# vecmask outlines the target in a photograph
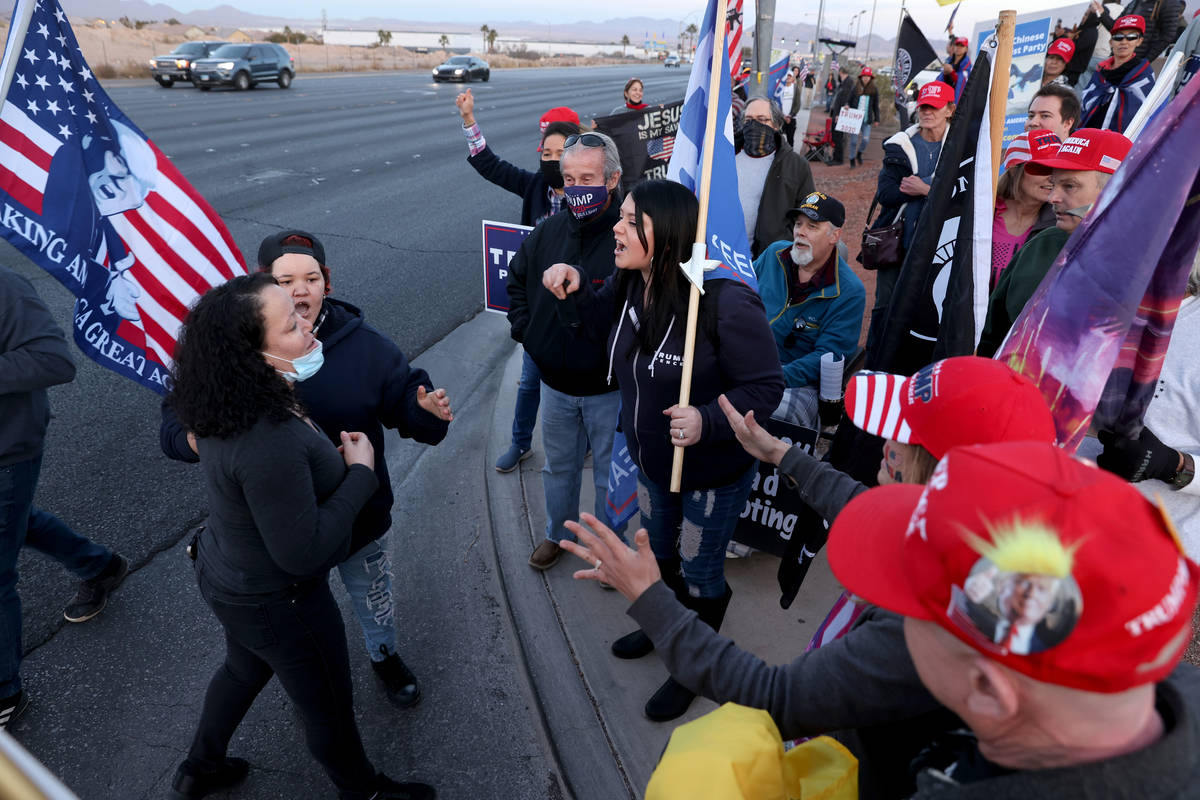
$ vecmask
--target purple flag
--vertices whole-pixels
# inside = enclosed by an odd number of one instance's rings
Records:
[[[1059,444],[1073,453],[1086,433],[1094,417],[1098,426],[1136,439],[1153,392],[1200,237],[1200,138],[1200,83],[1192,82],[1143,132],[1102,193],[1095,207],[1070,239],[1014,325],[996,357],[1037,382],[1055,417]]]

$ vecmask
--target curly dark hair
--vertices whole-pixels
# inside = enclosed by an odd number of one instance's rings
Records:
[[[229,438],[248,431],[261,418],[282,422],[303,411],[290,385],[266,362],[261,353],[265,339],[261,294],[266,287],[278,284],[268,273],[253,273],[235,278],[208,291],[190,311],[181,330],[175,353],[172,391],[167,400],[184,427],[199,437]]]

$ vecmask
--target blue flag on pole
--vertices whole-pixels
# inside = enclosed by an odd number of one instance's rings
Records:
[[[736,279],[757,290],[757,281],[752,268],[751,252],[739,198],[734,149],[731,92],[727,51],[721,47],[721,64],[720,93],[717,99],[717,130],[712,162],[706,235],[708,258],[722,262],[720,267],[707,273],[704,279]],[[716,22],[716,1],[709,0],[696,51],[667,177],[699,194],[700,173],[709,101],[708,96]]]
[[[707,258],[721,262],[720,266],[706,273],[705,280],[736,279],[758,291],[738,191],[734,149],[729,58],[726,48],[721,48],[721,75],[717,111],[717,133],[713,155],[707,221]],[[716,19],[716,1],[709,0],[697,47],[667,176],[698,194],[701,164],[708,110],[708,96]],[[625,523],[637,512],[637,468],[629,454],[623,434],[619,430],[614,437],[611,459],[606,512],[611,526],[615,528]]]
[[[783,56],[769,67],[768,80],[768,95],[778,102],[781,102],[782,89],[784,85],[783,80],[787,72],[790,61],[790,53],[785,52]]]

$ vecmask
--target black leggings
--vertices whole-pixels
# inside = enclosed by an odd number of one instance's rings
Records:
[[[278,597],[256,603],[251,597],[237,602],[215,598],[203,579],[199,580],[201,592],[225,630],[227,656],[209,684],[199,725],[189,753],[189,762],[203,770],[221,764],[232,735],[257,696],[275,674],[303,720],[308,748],[345,798],[370,796],[376,774],[365,753],[354,717],[348,651],[342,618],[325,579],[313,580]]]

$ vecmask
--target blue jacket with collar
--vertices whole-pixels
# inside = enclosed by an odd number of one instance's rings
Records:
[[[788,280],[785,258],[793,242],[785,240],[773,243],[753,262],[759,285],[759,291],[776,344],[787,387],[818,386],[821,354],[829,351],[848,359],[855,350],[860,337],[865,306],[865,289],[861,281],[842,258],[834,252],[837,259],[837,274],[834,282],[793,305],[788,304]],[[786,341],[793,330],[797,332],[790,344]]]

